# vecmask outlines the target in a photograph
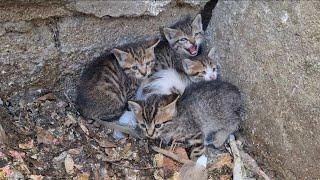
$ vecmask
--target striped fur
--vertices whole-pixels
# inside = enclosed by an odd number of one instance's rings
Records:
[[[113,53],[103,54],[91,63],[83,72],[78,90],[77,99],[76,103],[81,113],[85,118],[92,119],[98,119],[110,121],[117,120],[127,107],[127,101],[130,99],[135,99],[135,93],[141,82],[144,79],[151,75],[155,62],[154,47],[157,45],[158,41],[149,41],[135,45],[132,44],[121,48],[112,50]]]
[[[163,31],[164,36],[167,41],[163,41],[156,47],[155,52],[157,61],[156,66],[156,71],[163,69],[171,68],[178,69],[182,70],[181,60],[185,58],[191,58],[201,54],[200,52],[204,39],[204,33],[202,29],[201,15],[197,15],[195,19],[191,20],[190,18],[186,18],[185,20],[181,21],[174,25],[169,28],[164,28]]]
[[[212,145],[216,148],[221,148],[229,135],[237,131],[241,120],[239,112],[241,109],[241,99],[239,89],[235,86],[229,83],[221,81],[204,81],[192,84],[188,86],[180,98],[178,94],[164,95],[153,95],[142,102],[130,102],[130,110],[136,109],[134,113],[138,124],[138,128],[146,137],[154,139],[161,139],[167,143],[173,141],[184,144],[187,148],[191,148],[191,153],[192,157],[201,155],[204,151],[204,146]]]
[[[159,94],[170,95],[173,91],[177,91],[181,94],[183,93],[185,88],[192,83],[203,81],[207,81],[216,80],[218,77],[218,65],[217,61],[214,61],[212,55],[211,50],[207,56],[201,55],[193,58],[193,60],[187,59],[182,60],[182,64],[184,72],[170,68],[161,70],[155,73],[149,78],[144,81],[141,85],[142,92],[141,95],[141,99],[147,99],[150,95],[155,94]]]

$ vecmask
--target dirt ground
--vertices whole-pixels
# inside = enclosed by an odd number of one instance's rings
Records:
[[[0,101],[0,135],[1,144],[0,155],[0,179],[76,179],[80,180],[93,179],[177,179],[177,174],[183,165],[153,151],[150,146],[158,143],[145,140],[139,140],[129,137],[119,141],[115,140],[112,136],[112,130],[96,125],[83,119],[76,110],[74,105],[67,96],[59,97],[49,90],[43,89],[33,89],[23,93],[18,93],[8,99]],[[210,179],[231,179],[232,171],[232,159],[230,155],[225,154],[220,165],[207,168]],[[187,159],[186,153],[184,149],[178,147],[176,153]]]

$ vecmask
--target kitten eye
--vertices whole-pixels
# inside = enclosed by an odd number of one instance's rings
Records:
[[[155,128],[160,128],[161,126],[161,124],[155,124]]]
[[[216,68],[214,68],[211,70],[216,71]]]
[[[145,124],[141,124],[140,125],[142,128],[146,128],[146,125]]]
[[[181,42],[185,42],[189,39],[185,38],[182,38],[178,40]]]
[[[151,61],[150,61],[146,63],[146,65],[150,65],[151,63]]]
[[[206,74],[206,71],[202,71],[202,74]]]
[[[202,32],[198,32],[193,35],[195,36],[202,34],[200,33]]]
[[[137,70],[138,68],[138,66],[134,65],[136,66],[132,66],[133,71],[134,70]]]

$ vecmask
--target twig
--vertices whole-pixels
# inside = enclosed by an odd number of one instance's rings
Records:
[[[143,170],[156,169],[160,169],[164,167],[133,167],[129,166],[116,163],[111,161],[107,161],[107,162],[112,164],[116,166],[118,166],[124,168],[132,169],[137,170]]]
[[[271,178],[269,178],[267,174],[260,168],[256,162],[250,155],[246,153],[241,150],[240,149],[240,153],[241,159],[243,159],[245,166],[250,170],[264,178],[266,180],[271,180]]]
[[[161,148],[155,147],[157,146],[152,146],[151,148],[155,151],[164,155],[178,162],[183,164],[190,163],[194,163],[194,162],[190,160],[184,159],[180,157],[176,154],[174,153]]]
[[[229,142],[231,150],[234,160],[233,177],[234,180],[244,180],[245,178],[245,177],[242,170],[243,168],[243,161],[242,163],[241,158],[239,150],[236,143],[234,135],[230,135],[230,142]]]
[[[96,122],[108,128],[120,131],[126,134],[128,134],[136,138],[142,139],[131,127],[123,125],[118,124],[113,122],[109,122],[100,120],[96,120]]]

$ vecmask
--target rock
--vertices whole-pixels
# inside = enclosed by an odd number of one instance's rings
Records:
[[[317,179],[320,175],[318,166],[319,162],[320,136],[319,130],[320,124],[320,98],[319,94],[320,82],[320,61],[319,57],[320,51],[319,31],[320,17],[320,2],[316,1],[274,2],[250,1],[220,1],[214,10],[212,18],[206,33],[211,37],[211,44],[215,49],[215,54],[222,66],[222,79],[235,83],[243,91],[246,110],[245,127],[245,134],[252,145],[251,149],[258,157],[260,162],[276,171],[279,179]]]
[[[0,48],[0,93],[5,97],[12,95],[16,91],[23,91],[31,87],[53,89],[69,96],[73,99],[75,94],[75,88],[82,70],[88,62],[106,50],[110,49],[115,46],[137,41],[137,39],[143,39],[149,37],[159,36],[159,27],[168,26],[183,18],[187,15],[193,16],[199,12],[206,1],[201,1],[200,5],[190,6],[179,6],[171,0],[155,2],[143,1],[134,1],[136,5],[126,6],[131,8],[120,8],[124,3],[130,5],[131,1],[52,1],[42,0],[40,1],[30,1],[24,2],[18,1],[2,2],[0,9]],[[145,4],[138,7],[141,2]],[[118,18],[112,18],[113,15]],[[132,18],[124,18],[128,16]]]
[[[121,16],[132,17],[146,15],[156,16],[165,9],[165,6],[169,4],[171,0],[165,0],[163,1],[76,1],[73,3],[68,4],[68,8],[73,11],[76,11],[87,14],[91,14],[97,17],[111,16],[112,17],[123,17]]]

